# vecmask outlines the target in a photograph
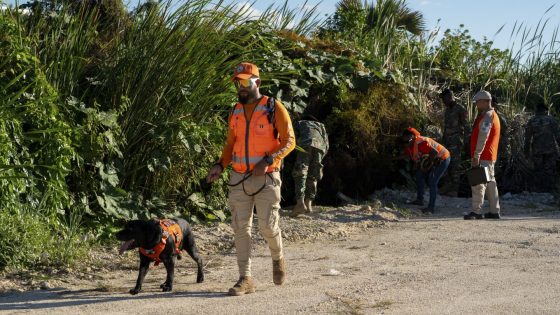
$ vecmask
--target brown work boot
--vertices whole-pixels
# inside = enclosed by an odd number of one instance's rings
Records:
[[[233,287],[229,289],[228,294],[228,295],[233,296],[238,296],[251,293],[254,293],[256,288],[253,281],[252,277],[242,277],[244,276],[240,277],[238,281]]]
[[[306,213],[307,211],[304,201],[304,198],[299,198],[301,199],[298,199],[296,204],[292,210],[290,216],[295,217],[299,216],[298,215]]]
[[[273,260],[273,280],[274,284],[278,285],[282,285],[283,284],[285,280],[286,268],[285,260],[286,259],[282,258],[278,260]]]

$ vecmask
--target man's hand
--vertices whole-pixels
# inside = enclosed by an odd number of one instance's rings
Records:
[[[471,167],[474,167],[472,168],[480,166],[480,162],[479,158],[473,157],[471,160]]]
[[[219,178],[222,172],[222,168],[221,165],[217,164],[210,169],[208,174],[206,178],[206,180],[208,183],[212,183],[214,181]]]
[[[267,171],[268,164],[263,158],[262,160],[258,162],[255,166],[253,170],[253,175],[256,176],[261,176],[265,175],[266,169]]]

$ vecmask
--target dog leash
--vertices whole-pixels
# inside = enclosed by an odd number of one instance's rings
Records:
[[[245,190],[244,182],[253,175],[252,171],[247,173],[243,174],[243,178],[238,182],[234,184],[227,184],[228,186],[233,187],[237,186],[241,184],[244,192],[247,196],[254,196],[261,192],[266,186],[267,184],[267,175],[272,181],[274,186],[276,185],[272,177],[271,173],[266,173],[264,177],[265,177],[265,180],[263,184],[255,193],[251,194],[247,193],[246,188]]]

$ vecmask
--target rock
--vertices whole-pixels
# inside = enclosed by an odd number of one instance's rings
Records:
[[[349,203],[353,203],[354,201],[353,199],[347,196],[341,192],[338,192],[336,195],[337,198],[344,201]]]
[[[45,281],[41,282],[39,286],[41,290],[47,290],[52,288],[52,287],[48,281]]]
[[[328,273],[327,273],[324,275],[331,276],[338,276],[343,275],[343,273],[335,269],[330,269]]]
[[[361,207],[360,210],[361,211],[367,212],[371,212],[372,211],[372,207],[368,205],[365,205]]]
[[[509,193],[507,193],[501,197],[503,198],[501,199],[508,200],[512,198],[512,197],[511,193],[507,192]]]
[[[382,206],[382,202],[378,199],[374,199],[371,205],[372,208],[375,209],[380,209]]]

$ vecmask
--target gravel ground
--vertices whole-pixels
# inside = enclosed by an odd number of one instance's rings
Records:
[[[502,197],[503,220],[463,221],[460,215],[469,210],[470,199],[443,197],[438,200],[438,213],[432,216],[422,216],[417,209],[407,207],[404,202],[415,197],[413,192],[382,190],[371,196],[370,201],[355,205],[349,204],[336,208],[318,207],[315,213],[290,219],[288,210],[283,210],[281,224],[288,267],[288,279],[284,286],[273,286],[271,279],[271,260],[265,243],[255,228],[253,269],[257,285],[257,293],[240,297],[229,297],[224,293],[237,280],[237,270],[230,226],[225,223],[194,227],[198,245],[205,260],[206,281],[201,284],[195,284],[196,274],[195,265],[187,255],[178,264],[173,293],[161,293],[158,288],[166,274],[162,266],[152,268],[145,281],[144,291],[137,296],[127,295],[128,290],[133,287],[137,273],[137,257],[133,251],[119,257],[116,246],[105,251],[94,251],[89,264],[75,269],[55,270],[40,273],[31,271],[5,275],[0,280],[0,313],[59,314],[65,312],[76,314],[149,314],[162,311],[173,314],[183,314],[188,311],[204,314],[238,314],[255,313],[278,314],[320,313],[351,314],[457,314],[497,314],[556,313],[560,306],[557,294],[560,290],[560,268],[558,261],[560,254],[560,213],[551,195],[527,193]]]

